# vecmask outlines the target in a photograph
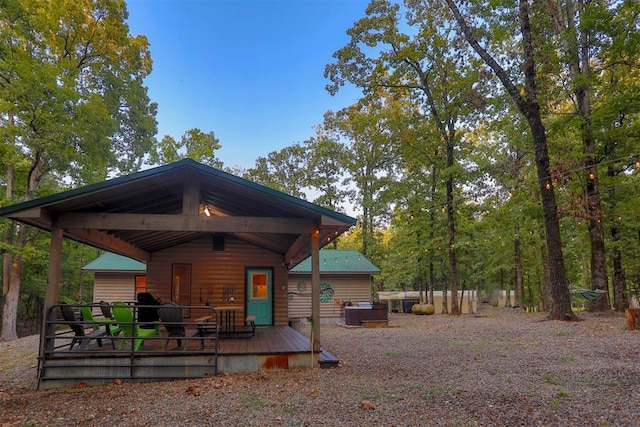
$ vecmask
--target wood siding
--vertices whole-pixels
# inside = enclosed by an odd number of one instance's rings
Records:
[[[320,319],[339,319],[344,317],[343,308],[343,303],[348,302],[354,304],[360,301],[366,301],[371,302],[372,297],[371,284],[371,275],[367,274],[325,274],[321,273],[320,279],[321,283],[328,283],[334,291],[333,297],[329,302],[320,302]],[[290,273],[288,282],[289,296],[289,309],[288,313],[290,319],[306,318],[311,316],[311,274],[298,274]],[[298,284],[301,284],[301,288],[307,288],[303,291],[299,290]]]
[[[111,302],[118,301],[135,301],[135,277],[141,274],[105,272],[96,272],[94,280],[94,289],[93,302],[97,303],[101,301]]]
[[[205,306],[207,301],[214,307],[223,303],[223,288],[230,288],[234,289],[235,304],[245,306],[245,278],[246,268],[273,268],[273,305],[274,325],[283,326],[288,324],[287,285],[287,271],[283,264],[282,256],[225,235],[225,244],[224,251],[213,251],[213,240],[211,236],[153,253],[147,267],[147,290],[165,301],[171,301],[171,283],[172,265],[176,263],[192,265],[190,306]],[[245,317],[244,313],[236,317],[236,325],[240,326],[244,324]],[[189,313],[192,318],[202,315],[197,309]]]

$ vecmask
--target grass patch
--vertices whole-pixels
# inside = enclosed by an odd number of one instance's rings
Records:
[[[291,415],[297,415],[299,411],[298,410],[298,409],[292,406],[286,405],[281,408],[281,409],[284,414]]]
[[[385,356],[393,358],[394,357],[398,357],[402,356],[402,353],[400,352],[394,351],[390,351],[385,353]]]
[[[573,362],[577,359],[576,358],[571,356],[563,356],[559,358],[560,362],[562,362],[566,363]]]
[[[437,397],[444,393],[445,393],[445,389],[443,387],[435,386],[427,386],[429,387],[424,387],[423,391],[425,399],[432,399]]]
[[[255,409],[259,409],[264,408],[269,406],[269,403],[265,401],[258,395],[252,392],[251,392],[243,397],[243,405],[250,408]]]
[[[561,381],[556,377],[554,375],[548,374],[546,374],[542,376],[542,379],[546,382],[553,385],[563,385],[562,381]]]

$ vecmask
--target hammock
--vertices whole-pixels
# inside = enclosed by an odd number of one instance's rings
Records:
[[[592,290],[580,289],[576,289],[571,289],[570,291],[570,295],[580,297],[589,300],[595,300],[597,299],[604,294],[608,293],[607,292],[599,289]]]

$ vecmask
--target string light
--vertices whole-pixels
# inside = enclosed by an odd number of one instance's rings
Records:
[[[552,180],[556,178],[568,177],[575,173],[583,173],[595,167],[592,165],[590,166],[583,166],[573,169],[565,170],[561,173],[553,173],[553,177],[549,176],[538,180],[545,182],[543,188],[549,190],[555,187]],[[640,169],[640,159],[635,155],[631,155],[597,163],[597,167],[607,166],[607,164],[623,162],[626,163],[626,167],[635,167]],[[425,212],[431,212],[432,209],[440,209],[442,213],[446,213],[448,204],[442,202],[443,196],[440,200],[432,199],[430,206],[424,206],[420,209]],[[608,184],[600,182],[600,190],[603,191],[610,189],[620,188],[624,186],[637,186],[637,182],[618,182],[614,184]],[[469,202],[468,197],[464,196],[454,201],[453,205],[454,209],[459,205],[469,206]],[[420,215],[415,216],[415,212],[405,212],[406,218],[420,219]],[[597,176],[593,171],[587,174],[588,179],[595,179]],[[509,193],[507,197],[514,197],[514,194]]]

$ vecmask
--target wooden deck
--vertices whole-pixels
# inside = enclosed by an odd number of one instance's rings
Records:
[[[46,359],[40,361],[39,388],[44,389],[72,385],[80,383],[99,384],[116,380],[131,381],[147,381],[189,378],[200,378],[220,374],[302,368],[338,366],[338,360],[324,349],[321,353],[311,353],[309,338],[287,326],[258,326],[253,337],[231,338],[222,336],[216,341],[208,338],[193,338],[193,330],[187,330],[187,348],[179,348],[174,337],[169,338],[168,347],[164,348],[167,338],[163,330],[163,336],[146,339],[142,348],[135,352],[130,351],[128,344],[124,350],[118,350],[119,337],[114,339],[115,351],[108,337],[104,337],[101,348],[94,341],[82,352],[77,345],[72,351],[65,351],[66,345],[48,355]]]
[[[251,338],[224,338],[219,340],[219,355],[231,355],[251,353],[254,354],[263,354],[268,353],[273,354],[294,352],[299,353],[310,352],[310,341],[302,334],[287,326],[272,326],[270,327],[257,327],[255,335]]]

